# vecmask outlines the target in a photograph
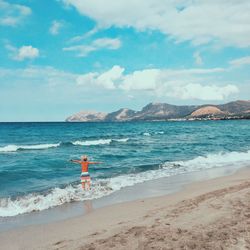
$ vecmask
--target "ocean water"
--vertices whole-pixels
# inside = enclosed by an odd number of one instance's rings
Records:
[[[150,122],[112,123],[0,123],[0,217],[5,217],[42,210],[69,202],[100,198],[128,186],[147,181],[204,169],[231,166],[239,167],[248,165],[250,161],[250,122],[246,120],[236,121]],[[104,162],[99,165],[92,165],[89,170],[93,182],[91,191],[82,191],[80,183],[80,165],[71,163],[69,159],[77,159],[84,154],[88,155],[90,160]]]

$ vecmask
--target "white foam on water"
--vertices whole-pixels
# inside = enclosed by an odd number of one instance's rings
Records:
[[[98,181],[93,183],[91,191],[83,191],[81,185],[82,184],[74,185],[69,185],[64,188],[54,188],[50,190],[45,194],[34,193],[24,196],[18,197],[14,199],[8,198],[0,198],[0,217],[9,217],[31,212],[37,211],[41,211],[47,209],[67,203],[74,201],[80,201],[99,198],[109,194],[114,191],[107,185],[105,181]]]
[[[99,140],[83,141],[78,140],[71,143],[74,145],[85,146],[97,145],[110,144],[112,140],[110,139],[101,139]]]
[[[120,142],[126,142],[130,139],[128,138],[124,138],[122,139],[113,139],[113,141]]]
[[[74,201],[80,201],[99,198],[110,194],[123,188],[147,181],[189,172],[218,167],[235,165],[240,166],[249,165],[250,157],[250,150],[246,152],[234,152],[213,154],[209,154],[206,156],[200,156],[190,160],[184,161],[167,162],[163,164],[156,170],[152,170],[131,174],[123,175],[107,179],[97,179],[93,181],[92,189],[86,193],[81,189],[81,185],[69,185],[64,188],[55,188],[44,194],[35,193],[13,199],[5,198],[0,199],[0,217],[7,217],[34,211],[39,211]]]
[[[154,133],[156,134],[164,134],[164,131],[158,131],[156,132]]]
[[[191,171],[192,170],[198,170],[206,168],[215,167],[220,167],[230,165],[237,165],[242,164],[240,165],[245,165],[249,164],[250,158],[250,150],[246,152],[231,152],[223,153],[221,152],[217,154],[209,154],[205,156],[199,156],[191,160],[185,161],[176,161],[175,164],[183,167],[186,168]],[[164,166],[168,166],[168,162],[162,165]]]
[[[115,142],[126,142],[130,139],[128,138],[125,138],[121,139],[107,139],[91,140],[82,141],[78,140],[71,143],[74,145],[84,146],[88,146],[101,145],[110,144],[114,141]]]
[[[143,133],[144,136],[151,136],[151,134],[147,132]]]
[[[19,150],[40,150],[44,149],[55,148],[61,146],[61,143],[57,143],[53,144],[46,144],[28,145],[14,145],[14,144],[1,147],[0,148],[0,153],[11,152],[15,152]],[[84,146],[101,145],[110,144],[113,142],[126,142],[130,139],[128,138],[123,138],[119,139],[106,139],[92,140],[82,141],[78,140],[71,143],[74,145]]]
[[[57,144],[46,144],[30,145],[9,145],[2,147],[0,147],[0,152],[15,152],[19,150],[39,150],[58,147],[60,146],[60,143],[55,143]]]

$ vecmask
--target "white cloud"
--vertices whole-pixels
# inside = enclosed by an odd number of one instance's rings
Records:
[[[193,54],[194,60],[195,58],[195,63],[200,66],[203,65],[203,60],[200,54],[200,52],[196,52]]]
[[[239,67],[245,65],[249,65],[250,63],[250,56],[244,56],[246,57],[242,57],[237,59],[232,60],[229,62],[232,66]]]
[[[123,80],[121,85],[120,88],[124,90],[155,90],[157,86],[158,78],[159,78],[160,70],[156,69],[145,69],[147,70],[135,71],[132,73],[125,76],[124,75],[124,80]]]
[[[238,87],[234,83],[218,82],[218,74],[226,73],[226,70],[221,68],[203,69],[184,69],[180,70],[162,69],[147,69],[135,71],[126,74],[124,68],[116,64],[109,70],[102,72],[92,72],[81,75],[63,71],[50,67],[30,67],[23,69],[0,69],[0,76],[3,83],[9,84],[28,85],[39,85],[46,86],[50,89],[63,91],[63,88],[67,89],[72,88],[72,92],[86,93],[91,92],[95,97],[99,94],[107,93],[115,98],[123,95],[131,99],[139,94],[145,97],[150,96],[156,98],[167,98],[178,100],[192,100],[215,101],[222,101],[239,93]]]
[[[78,42],[92,36],[93,35],[99,31],[99,28],[97,27],[95,27],[86,33],[82,35],[73,37],[74,38],[71,38],[69,42],[74,43],[74,42]]]
[[[249,47],[250,45],[250,30],[250,1],[244,0],[188,0],[163,0],[159,1],[151,0],[121,0],[117,1],[109,0],[104,1],[96,0],[61,0],[66,4],[75,7],[81,14],[89,17],[96,21],[99,28],[107,28],[113,26],[124,28],[125,27],[132,27],[138,30],[157,30],[174,38],[177,42],[186,41],[191,41],[194,45],[206,44],[212,42],[216,42],[223,46],[231,45],[241,47]]]
[[[94,47],[100,48],[104,47],[110,49],[116,49],[120,48],[121,44],[121,43],[120,39],[116,38],[115,39],[105,38],[99,38],[101,39],[97,39],[92,43]]]
[[[127,90],[136,90],[147,91],[149,90],[159,97],[167,97],[186,100],[190,99],[207,100],[223,100],[233,94],[238,93],[238,89],[235,85],[229,84],[213,84],[214,78],[213,80],[209,79],[213,75],[217,73],[225,71],[225,70],[218,68],[212,69],[200,69],[178,70],[169,70],[153,69],[138,71],[124,77],[125,80],[121,82],[121,88]]]
[[[98,86],[102,87],[106,89],[114,89],[116,88],[115,83],[116,85],[116,81],[120,80],[125,69],[119,66],[113,66],[111,69],[103,73],[99,73],[95,72],[96,73],[90,73],[79,76],[76,81],[78,85],[89,86],[93,87]]]
[[[158,96],[163,96],[180,99],[188,99],[211,100],[222,100],[231,95],[238,93],[238,89],[236,86],[229,84],[223,85],[219,85],[211,84],[209,79],[207,79],[207,75],[213,74],[225,71],[225,70],[218,68],[212,69],[200,69],[178,70],[170,70],[152,69],[148,69],[140,71],[136,71],[130,74],[125,76],[121,83],[120,88],[129,91],[139,90],[144,91],[148,91],[152,92]]]
[[[39,51],[38,49],[31,46],[21,46],[23,47],[19,48],[18,53],[16,57],[17,60],[21,60],[21,61],[25,59],[33,59],[38,57],[39,55]]]
[[[222,101],[226,99],[240,95],[238,87],[231,82],[229,83],[223,81],[219,82],[217,74],[227,72],[220,69],[188,69],[184,70],[156,69],[148,69],[140,70],[129,73],[125,73],[125,69],[121,66],[115,65],[109,70],[102,72],[95,72],[83,74],[82,75],[59,70],[52,67],[38,67],[32,66],[22,69],[6,69],[0,68],[0,75],[2,82],[2,89],[15,89],[16,87],[28,90],[36,88],[42,89],[43,93],[56,95],[58,99],[67,98],[72,98],[72,102],[76,101],[86,94],[90,93],[94,100],[98,102],[100,99],[108,96],[109,100],[125,97],[131,99],[142,102],[149,99],[174,100],[178,101],[183,100],[188,100],[192,101],[196,100],[207,101]],[[38,94],[40,99],[42,95]]]
[[[166,92],[166,96],[173,97],[180,99],[186,100],[191,99],[205,100],[206,101],[213,100],[217,100],[221,101],[233,94],[235,94],[239,92],[238,88],[234,85],[229,84],[222,86],[218,86],[213,84],[211,85],[202,85],[198,83],[191,83],[184,85],[180,84],[179,86],[178,82],[176,85],[172,85],[167,87],[169,90],[168,92],[165,85]]]
[[[63,23],[60,21],[54,20],[51,25],[49,31],[52,35],[58,35],[60,31],[63,26]]]
[[[168,97],[186,100],[190,99],[207,100],[223,100],[226,98],[239,92],[238,87],[232,84],[220,83],[214,84],[216,78],[214,74],[225,72],[226,70],[221,68],[203,69],[184,69],[180,70],[160,69],[146,69],[132,72],[128,74],[124,74],[125,69],[117,65],[103,73],[94,72],[82,75],[77,78],[78,85],[97,87],[113,90],[121,90],[130,95],[138,91],[142,93],[153,95],[160,97]]]
[[[101,38],[94,40],[91,44],[87,45],[77,45],[63,48],[64,51],[73,51],[77,52],[77,56],[80,57],[84,57],[88,55],[90,53],[99,50],[104,49],[115,50],[120,48],[121,47],[121,43],[120,39],[116,38],[112,39],[113,38]]]
[[[22,61],[26,59],[34,59],[38,57],[39,57],[39,51],[38,49],[33,47],[29,45],[30,46],[23,46],[19,48],[17,48],[9,44],[8,44],[4,47],[11,52],[10,57],[15,60],[20,61]]]
[[[11,26],[13,27],[18,25],[22,22],[25,17],[29,16],[32,12],[32,11],[29,7],[22,5],[16,4],[12,4],[7,2],[3,0],[0,0],[0,25],[5,26]]]
[[[13,70],[14,69],[8,69],[0,68],[0,75],[3,82],[7,82],[9,84],[15,84],[19,83],[24,84],[33,84],[37,85],[39,84],[44,85],[48,85],[52,86],[56,85],[65,84],[75,83],[78,76],[77,74],[73,74],[69,72],[62,71],[49,66],[45,67],[30,66],[30,67],[25,68],[21,68]]]

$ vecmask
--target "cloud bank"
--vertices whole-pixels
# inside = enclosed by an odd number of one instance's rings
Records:
[[[125,69],[118,65],[117,65],[102,73],[94,72],[78,76],[76,84],[84,86],[100,87],[108,89],[114,89],[123,91],[128,93],[132,93],[137,91],[144,92],[147,94],[154,95],[158,97],[168,97],[186,100],[192,100],[192,99],[208,101],[209,100],[223,100],[229,96],[237,94],[239,90],[237,86],[230,84],[223,84],[215,83],[216,81],[209,76],[226,71],[227,70],[221,68],[205,69],[192,69],[180,70],[158,69],[146,69],[132,72],[124,75]]]
[[[85,93],[92,93],[92,97],[101,93],[107,93],[114,98],[118,96],[128,96],[133,97],[138,94],[156,99],[169,97],[173,99],[184,100],[219,101],[223,101],[229,97],[237,95],[239,91],[238,87],[231,83],[221,82],[217,80],[217,74],[222,74],[228,72],[222,68],[200,69],[183,69],[179,70],[167,69],[143,69],[126,73],[126,69],[118,65],[116,65],[111,68],[103,72],[92,72],[84,74],[75,74],[50,67],[30,67],[23,69],[12,70],[0,69],[0,75],[2,80],[7,84],[16,84],[19,86],[30,84],[38,84],[43,86],[49,90],[52,88],[64,93],[64,89],[72,88],[72,92]]]
[[[123,28],[132,27],[139,31],[150,30],[156,30],[170,36],[178,42],[186,41],[190,41],[195,45],[207,44],[214,42],[218,43],[222,46],[226,46],[249,47],[250,45],[250,30],[250,2],[245,0],[189,0],[163,0],[159,1],[151,0],[121,0],[117,1],[109,0],[62,0],[66,5],[75,7],[78,12],[91,18],[97,22],[97,26],[101,28],[107,28],[113,26]]]

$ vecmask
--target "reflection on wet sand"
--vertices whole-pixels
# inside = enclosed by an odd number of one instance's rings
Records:
[[[83,202],[84,208],[84,212],[87,214],[93,211],[93,207],[92,202],[91,200],[87,200]]]

